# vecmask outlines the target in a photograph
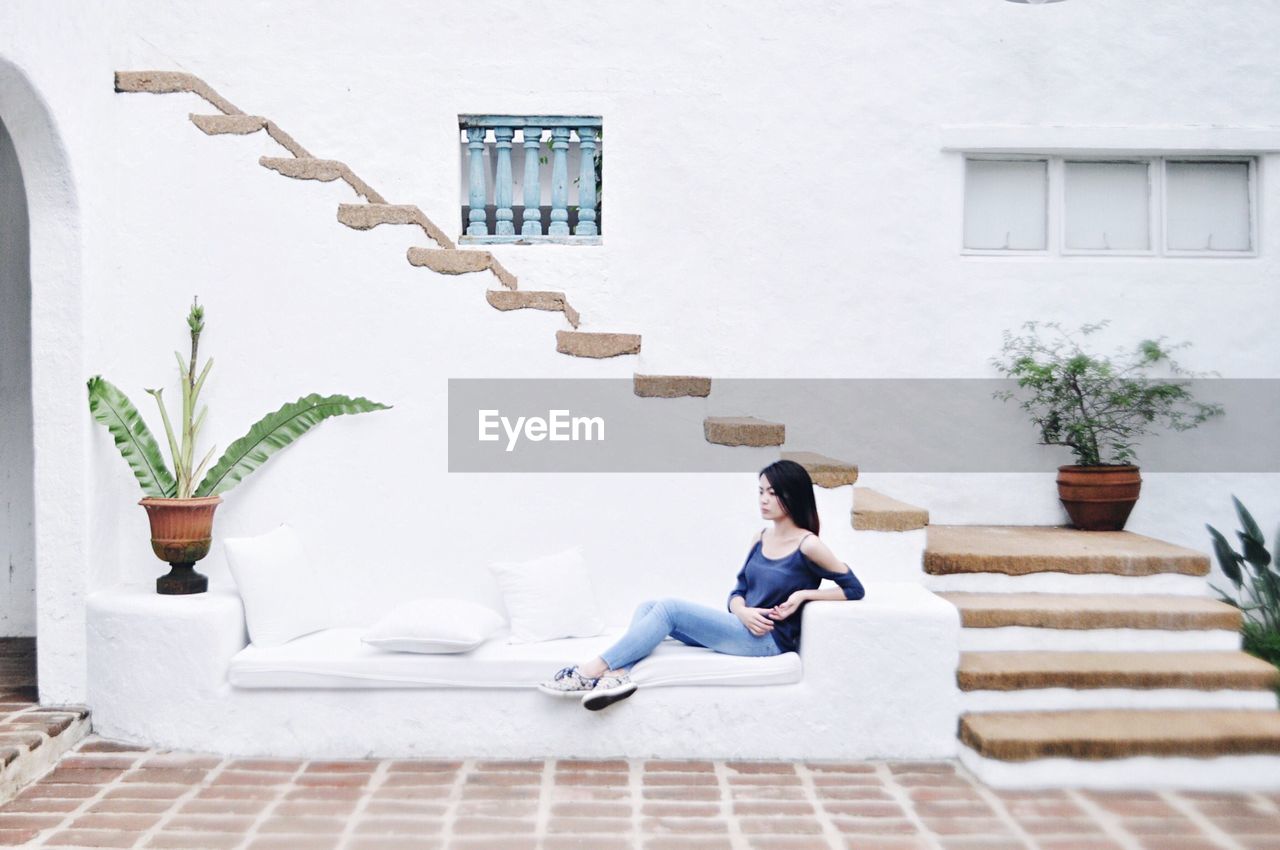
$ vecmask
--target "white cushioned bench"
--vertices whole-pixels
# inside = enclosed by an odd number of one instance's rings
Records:
[[[585,712],[576,700],[551,698],[531,685],[610,642],[616,633],[536,644],[508,644],[496,637],[466,656],[426,656],[386,652],[359,643],[360,628],[330,628],[272,648],[250,647],[241,599],[232,586],[211,582],[210,592],[186,597],[157,595],[151,587],[115,586],[87,597],[87,686],[95,733],[150,746],[248,756],[307,758],[427,757],[600,758],[934,759],[955,757],[959,694],[956,684],[959,620],[955,608],[915,582],[867,581],[864,600],[811,602],[804,607],[801,651],[763,659],[735,658],[669,641],[633,669],[642,689],[632,698],[603,712]]]
[[[507,643],[509,632],[502,632],[468,653],[443,655],[384,651],[361,642],[362,628],[331,628],[295,639],[281,646],[259,647],[250,644],[230,659],[228,675],[231,685],[243,688],[532,688],[560,668],[593,657],[611,645],[624,630],[616,627],[599,636],[520,644]],[[803,677],[799,653],[790,652],[767,658],[745,658],[716,653],[667,639],[655,652],[632,667],[632,680],[645,688],[676,685],[775,685],[796,683]]]

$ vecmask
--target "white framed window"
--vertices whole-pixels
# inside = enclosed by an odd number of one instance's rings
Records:
[[[1216,156],[967,154],[964,161],[964,214],[961,254],[997,256],[1254,257],[1258,254],[1257,159],[1251,156]]]

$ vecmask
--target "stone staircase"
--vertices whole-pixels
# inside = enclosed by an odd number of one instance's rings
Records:
[[[963,698],[959,729],[961,761],[989,784],[999,787],[1083,786],[1280,787],[1280,717],[1275,696],[1280,677],[1275,667],[1240,651],[1240,611],[1208,597],[1208,556],[1131,532],[1087,532],[1055,527],[931,526],[924,555],[925,582],[958,608],[962,624],[958,684]]]
[[[0,638],[0,770],[0,803],[8,801],[23,787],[53,767],[63,754],[72,749],[90,730],[89,709],[84,706],[42,706],[37,703],[35,639],[23,637]]]

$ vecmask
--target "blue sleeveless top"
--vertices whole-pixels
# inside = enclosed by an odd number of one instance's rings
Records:
[[[766,558],[762,552],[762,541],[756,541],[748,556],[727,601],[728,606],[734,596],[742,596],[748,607],[771,608],[785,601],[794,591],[802,589],[817,589],[824,578],[831,580],[841,587],[847,600],[862,599],[866,591],[851,570],[843,573],[830,572],[815,564],[798,549],[781,559]],[[775,622],[771,634],[781,652],[796,651],[799,646],[802,609],[785,619]]]

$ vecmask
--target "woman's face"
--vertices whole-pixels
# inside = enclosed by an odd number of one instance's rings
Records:
[[[770,520],[780,519],[788,515],[776,495],[772,486],[765,475],[761,475],[759,479],[759,505],[762,518]]]

